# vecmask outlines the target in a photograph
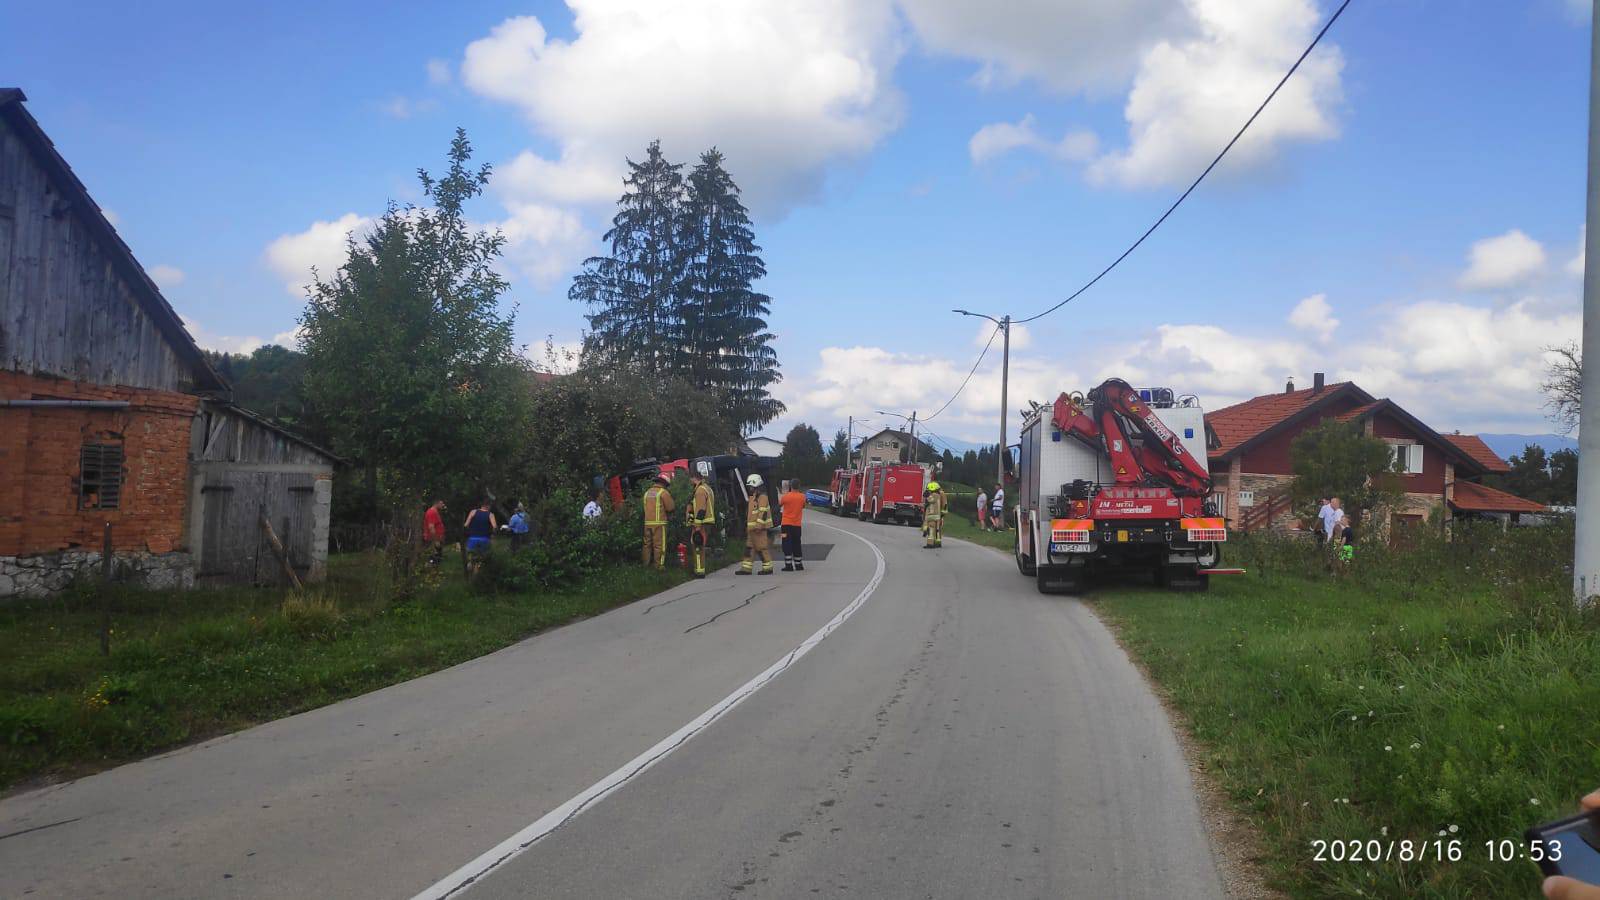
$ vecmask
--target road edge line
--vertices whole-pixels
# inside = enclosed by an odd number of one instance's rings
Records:
[[[866,545],[875,556],[875,569],[872,577],[855,598],[817,631],[766,669],[691,721],[580,793],[431,886],[413,896],[413,900],[442,900],[457,895],[500,866],[512,860],[607,796],[652,767],[774,679],[806,654],[859,610],[878,587],[885,575],[886,561],[879,547],[867,538],[842,528],[818,522],[823,527],[851,536]]]

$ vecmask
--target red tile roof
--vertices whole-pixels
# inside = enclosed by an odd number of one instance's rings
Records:
[[[1494,452],[1481,438],[1475,435],[1444,434],[1443,437],[1469,457],[1485,468],[1488,472],[1499,473],[1509,473],[1511,469],[1507,461]]]
[[[1521,498],[1506,492],[1472,482],[1457,481],[1454,486],[1454,498],[1451,503],[1457,510],[1475,512],[1530,513],[1545,512],[1545,507],[1539,503]]]
[[[1220,446],[1209,451],[1209,458],[1217,459],[1228,455],[1247,442],[1312,406],[1351,388],[1370,401],[1370,397],[1348,381],[1326,385],[1321,391],[1310,389],[1264,395],[1208,413],[1205,419],[1220,440]]]
[[[1339,415],[1335,417],[1338,421],[1346,422],[1362,418],[1382,405],[1383,401],[1380,400],[1362,405]]]

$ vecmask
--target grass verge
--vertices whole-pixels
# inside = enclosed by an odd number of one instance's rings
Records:
[[[1463,537],[1457,544],[1368,553],[1362,573],[1332,572],[1309,546],[1240,547],[1251,575],[1214,580],[1210,594],[1196,596],[1121,587],[1098,592],[1094,604],[1185,716],[1204,749],[1202,761],[1263,836],[1271,881],[1296,897],[1371,897],[1537,896],[1538,871],[1527,861],[1500,859],[1487,842],[1515,841],[1527,826],[1569,813],[1579,795],[1600,783],[1600,632],[1595,615],[1575,611],[1563,588],[1567,574],[1546,552],[1571,543],[1567,534]],[[1315,862],[1316,841],[1375,841],[1383,856],[1395,841],[1410,840],[1425,858],[1417,862]],[[1458,842],[1460,858],[1438,860],[1435,841]]]
[[[944,521],[944,535],[991,547],[1010,553],[1014,551],[1016,538],[1013,530],[999,531],[978,529],[974,516],[975,493],[958,492],[947,492],[952,512],[947,515]]]
[[[41,775],[77,775],[196,740],[303,711],[425,674],[491,652],[532,634],[648,596],[687,579],[682,570],[651,571],[632,564],[610,567],[573,588],[533,594],[482,594],[470,592],[457,570],[405,602],[392,602],[380,555],[364,554],[333,559],[328,584],[300,598],[285,598],[281,591],[232,588],[171,594],[119,591],[105,596],[90,592],[0,605],[0,774],[0,790]],[[112,603],[112,653],[103,657],[98,649],[102,599]]]

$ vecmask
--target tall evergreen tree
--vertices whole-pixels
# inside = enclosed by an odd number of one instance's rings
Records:
[[[722,397],[731,419],[748,432],[783,414],[784,405],[771,397],[767,389],[781,379],[772,335],[767,329],[770,297],[754,290],[752,284],[766,274],[746,208],[739,199],[739,189],[723,165],[724,156],[714,147],[704,153],[688,178],[688,201],[681,220],[680,245],[683,260],[682,303],[676,338],[684,373],[694,383],[717,392]]]
[[[667,162],[657,140],[649,145],[644,162],[627,161],[630,170],[611,229],[602,238],[610,245],[610,255],[589,258],[569,290],[569,298],[588,304],[594,311],[587,316],[591,331],[586,340],[585,355],[591,364],[619,365],[653,376],[675,373],[680,367],[679,353],[682,252],[678,244],[686,197],[681,165]]]

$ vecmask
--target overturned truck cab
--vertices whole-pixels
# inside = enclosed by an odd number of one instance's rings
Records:
[[[1016,560],[1021,573],[1035,577],[1041,593],[1075,593],[1083,590],[1090,575],[1103,570],[1150,571],[1158,584],[1176,590],[1206,591],[1211,575],[1238,572],[1219,568],[1228,529],[1210,501],[1211,481],[1206,465],[1207,434],[1203,411],[1195,397],[1176,397],[1169,388],[1134,389],[1122,380],[1110,379],[1084,396],[1064,393],[1052,404],[1035,406],[1025,417],[1020,441]]]

